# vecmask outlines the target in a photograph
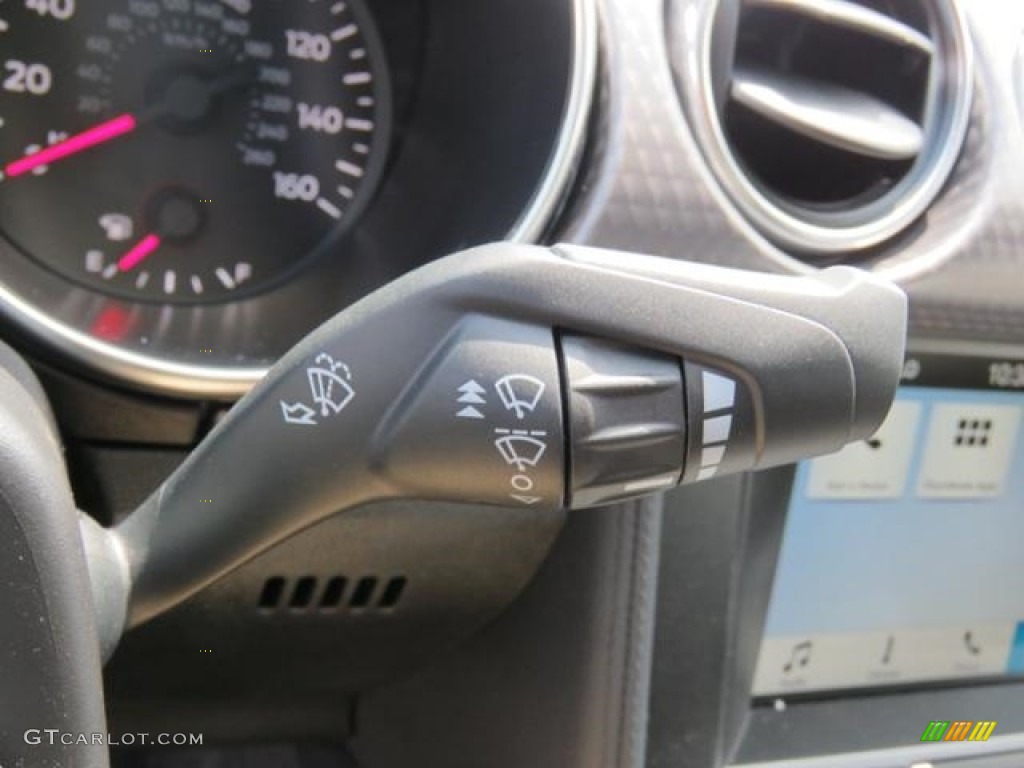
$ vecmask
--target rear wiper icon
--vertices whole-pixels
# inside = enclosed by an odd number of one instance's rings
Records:
[[[545,384],[537,378],[522,374],[514,374],[503,377],[495,384],[495,388],[506,410],[513,411],[520,420],[524,418],[535,410],[545,390]]]

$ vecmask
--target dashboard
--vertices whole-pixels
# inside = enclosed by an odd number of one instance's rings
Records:
[[[711,481],[646,502],[564,514],[433,503],[384,503],[333,518],[291,538],[126,637],[105,672],[113,731],[203,731],[209,759],[304,765],[574,766],[996,768],[1024,761],[1024,336],[1023,189],[1024,9],[991,0],[0,0],[0,336],[30,359],[56,410],[79,508],[108,525],[134,510],[280,355],[309,331],[391,280],[446,254],[495,240],[577,243],[772,273],[807,273],[843,262],[892,278],[911,296],[911,337],[899,396],[887,420],[872,438],[791,468]],[[127,747],[114,755],[125,766],[171,765],[159,754]],[[380,338],[380,355],[401,354],[401,338]]]

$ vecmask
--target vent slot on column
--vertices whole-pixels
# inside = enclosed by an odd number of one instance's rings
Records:
[[[396,610],[404,598],[408,582],[406,576],[393,576],[385,581],[376,576],[364,576],[353,580],[341,575],[325,577],[307,575],[297,578],[274,576],[266,579],[257,599],[257,605],[261,613],[268,615],[280,613],[284,608],[287,614],[317,614],[328,615],[342,613],[361,615],[390,613]]]

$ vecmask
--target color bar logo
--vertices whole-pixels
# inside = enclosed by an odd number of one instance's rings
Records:
[[[921,737],[921,742],[956,741],[964,741],[983,742],[988,740],[992,734],[997,723],[996,721],[931,721],[924,731]]]

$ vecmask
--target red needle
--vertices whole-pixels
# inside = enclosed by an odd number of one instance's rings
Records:
[[[154,234],[150,234],[144,238],[130,250],[121,257],[117,263],[118,269],[123,272],[129,271],[141,263],[149,256],[159,248],[161,244],[160,238]]]
[[[5,174],[11,178],[28,173],[39,167],[44,166],[132,132],[137,126],[137,119],[132,114],[124,114],[51,146],[42,149],[28,156],[11,163],[5,168]]]

